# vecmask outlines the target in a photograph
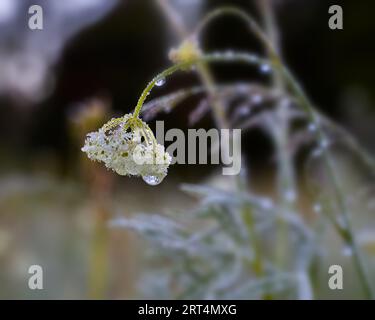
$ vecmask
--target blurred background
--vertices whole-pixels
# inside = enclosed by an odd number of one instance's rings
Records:
[[[109,119],[132,111],[142,90],[152,77],[170,65],[167,52],[182,41],[162,6],[163,1],[131,0],[0,0],[0,299],[46,298],[59,299],[77,299],[88,298],[121,299],[156,296],[139,293],[139,283],[145,262],[143,254],[147,246],[140,237],[123,229],[110,229],[107,223],[111,218],[141,212],[171,212],[191,209],[198,201],[179,190],[180,183],[206,183],[218,187],[226,185],[226,178],[218,174],[217,167],[204,165],[173,165],[166,179],[157,187],[149,186],[139,179],[118,176],[96,163],[91,163],[80,150],[86,134],[97,129]],[[371,155],[374,151],[375,115],[373,70],[375,66],[373,41],[375,4],[371,1],[275,0],[273,6],[277,20],[283,57],[320,111],[347,129]],[[248,169],[247,179],[257,192],[274,197],[276,168],[272,143],[264,131],[256,130],[242,136],[242,146]],[[215,21],[202,33],[202,47],[208,51],[227,49],[263,53],[259,43],[247,32],[242,22],[228,16]],[[204,14],[221,5],[236,5],[263,21],[259,11],[259,1],[232,1],[168,0],[168,5],[179,14],[188,30],[193,29]],[[362,298],[350,259],[340,254],[338,241],[329,241],[333,253],[320,263],[324,266],[337,263],[347,266],[345,290],[333,292],[327,288],[327,271],[317,281],[316,298]],[[267,79],[254,70],[235,65],[214,65],[212,72],[218,84],[245,81],[266,83]],[[163,112],[157,119],[165,121],[166,127],[188,129],[190,111],[198,102],[192,98],[168,114]],[[357,223],[361,226],[375,227],[373,187],[373,172],[362,171],[355,165],[349,171],[364,180],[372,187],[367,199],[373,201],[367,214],[354,216]],[[200,82],[195,73],[183,73],[175,76],[162,87],[152,93],[151,99]],[[328,28],[328,6],[339,3],[344,9],[344,31],[333,31]],[[44,290],[28,290],[28,267],[34,264],[42,265],[44,273]],[[33,31],[28,28],[28,8],[33,4],[40,4],[44,11],[44,29]],[[374,262],[375,230],[365,233],[368,240],[366,258]],[[301,185],[298,202],[302,212],[311,215],[310,202]],[[193,127],[211,128],[216,124],[208,114]],[[296,173],[300,172],[304,161],[301,155],[295,163]]]

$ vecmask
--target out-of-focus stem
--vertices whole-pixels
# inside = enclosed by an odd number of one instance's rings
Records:
[[[292,170],[290,155],[288,150],[289,130],[288,107],[285,103],[281,102],[277,107],[276,113],[277,119],[276,128],[273,130],[276,147],[278,170],[278,177],[277,186],[279,198],[283,208],[286,210],[292,210],[294,206],[292,201],[288,201],[285,196],[285,192],[294,192],[295,188],[293,169]],[[258,0],[257,4],[263,18],[267,36],[271,44],[273,49],[269,46],[265,48],[269,57],[273,56],[274,52],[280,53],[278,38],[279,37],[273,10],[272,5],[269,0]],[[288,236],[287,229],[285,221],[281,220],[278,222],[277,243],[277,259],[280,265],[284,267],[284,262],[286,261]],[[274,87],[282,93],[285,87],[282,77],[277,69],[272,74],[272,82]]]
[[[196,32],[198,33],[212,20],[219,16],[226,15],[234,15],[244,20],[248,25],[249,29],[264,45],[267,49],[274,67],[280,70],[286,82],[300,101],[300,105],[305,111],[310,121],[316,125],[317,129],[317,137],[320,142],[327,140],[322,129],[314,107],[305,94],[298,81],[292,75],[288,69],[284,66],[281,58],[275,48],[253,18],[248,14],[242,10],[234,7],[223,7],[215,10],[206,15],[198,26]],[[338,180],[329,151],[325,149],[323,153],[327,168],[335,190],[335,195],[342,214],[345,221],[347,221],[349,237],[346,239],[353,248],[353,261],[359,275],[366,296],[373,299],[375,296],[371,287],[369,279],[362,256],[360,252],[353,233],[350,226],[349,213],[345,201],[345,197],[338,182]],[[368,156],[358,148],[359,154],[368,164]],[[373,169],[373,162],[370,163]]]
[[[181,16],[177,14],[173,8],[169,5],[168,0],[157,0],[157,2],[160,7],[165,15],[166,16],[173,27],[174,30],[176,31],[180,38],[185,39],[188,35],[188,33],[185,26],[183,20],[182,22]]]
[[[288,113],[289,113],[288,105],[284,105],[282,101],[276,110],[279,123],[277,125],[279,129],[276,133],[275,137],[278,160],[277,162],[279,167],[278,189],[279,197],[284,208],[289,211],[295,211],[295,206],[294,199],[288,199],[288,192],[290,193],[289,196],[296,197],[296,188],[295,173],[293,167],[293,160],[291,157],[288,144],[290,137],[290,126]],[[281,51],[279,39],[280,35],[278,29],[273,5],[271,0],[258,0],[257,4],[263,17],[267,36],[272,45],[272,50],[269,45],[266,51],[271,59],[276,53],[281,61]],[[289,238],[286,225],[284,221],[279,221],[278,242],[278,260],[283,266],[288,254],[287,250]],[[296,270],[296,273],[302,275],[297,279],[303,283],[304,293],[303,298],[306,299],[306,297],[312,298],[312,292],[310,279],[306,274],[306,270]],[[277,68],[272,75],[273,85],[280,93],[285,93],[285,86],[284,79],[280,71]]]
[[[105,299],[107,291],[108,275],[108,247],[109,241],[108,236],[107,217],[108,215],[105,209],[99,206],[96,210],[94,225],[92,245],[90,257],[90,262],[89,283],[88,281],[89,289],[89,298],[94,299]]]
[[[197,64],[197,68],[198,74],[210,97],[213,109],[213,114],[215,119],[216,125],[220,128],[229,128],[228,121],[225,114],[225,108],[219,99],[216,98],[216,92],[215,83],[211,72],[206,62],[203,61]],[[168,0],[156,0],[164,13],[171,23],[181,39],[184,39],[188,37],[189,33],[186,28],[180,15],[169,5]]]
[[[206,26],[213,20],[221,16],[228,15],[232,15],[240,18],[245,21],[249,28],[253,33],[262,43],[267,50],[274,51],[272,44],[266,35],[257,23],[255,19],[246,12],[237,7],[229,6],[225,6],[218,8],[211,11],[204,17],[195,29],[194,34],[199,35]]]

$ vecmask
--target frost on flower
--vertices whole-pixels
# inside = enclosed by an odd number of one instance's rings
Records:
[[[167,174],[167,171],[172,159],[170,155],[165,151],[164,146],[158,144],[152,131],[146,123],[131,114],[123,116],[125,117],[113,119],[106,124],[96,132],[92,132],[87,135],[84,147],[82,149],[91,160],[103,162],[106,167],[114,171],[120,175],[137,176],[142,176],[145,182],[151,185],[156,185],[160,183]]]

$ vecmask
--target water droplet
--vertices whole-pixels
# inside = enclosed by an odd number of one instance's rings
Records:
[[[308,131],[313,132],[315,132],[317,129],[317,127],[315,123],[310,123],[308,126]]]
[[[320,203],[315,203],[313,206],[313,211],[316,213],[321,213],[322,208]]]
[[[267,198],[262,198],[264,199],[261,199],[260,205],[263,209],[268,210],[273,208],[273,202],[272,200]]]
[[[241,106],[238,110],[238,114],[242,116],[247,115],[250,113],[250,108],[249,110],[248,106],[244,105],[245,106]]]
[[[343,215],[341,214],[336,217],[336,221],[339,227],[345,230],[346,230],[348,226],[347,221]]]
[[[234,56],[234,52],[229,50],[224,53],[225,58],[230,59],[232,59]]]
[[[260,67],[260,71],[265,74],[269,73],[271,70],[271,68],[269,64],[264,63],[264,65],[263,63]]]
[[[258,59],[259,58],[255,55],[249,55],[248,58],[249,61],[252,62],[256,62]]]
[[[353,252],[353,249],[351,245],[345,245],[342,249],[342,254],[343,256],[348,257],[352,256]]]
[[[293,190],[287,190],[284,194],[285,200],[288,202],[292,202],[296,201],[297,196],[295,191]]]
[[[142,177],[145,182],[149,185],[153,186],[157,185],[161,183],[162,179],[158,178],[160,177],[149,175]]]
[[[327,139],[324,138],[320,143],[320,147],[324,149],[328,147],[330,143]]]
[[[263,102],[263,98],[262,95],[258,94],[254,94],[251,98],[251,102],[254,104],[259,104]]]
[[[155,85],[159,87],[164,85],[166,81],[167,80],[163,77],[161,78],[155,82]]]
[[[315,148],[312,153],[312,157],[316,158],[321,156],[323,152],[322,148]]]
[[[170,113],[172,109],[171,105],[169,104],[167,104],[163,107],[163,111],[166,113]]]
[[[126,226],[126,224],[127,220],[123,217],[119,216],[117,217],[116,217],[110,220],[108,225],[110,226],[108,227],[122,227]]]

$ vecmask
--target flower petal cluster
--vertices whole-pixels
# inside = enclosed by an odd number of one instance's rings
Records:
[[[188,38],[182,42],[178,48],[174,48],[170,50],[169,55],[168,55],[170,60],[174,63],[188,63],[197,59],[202,55],[202,52],[199,47],[198,41],[194,38]]]
[[[164,146],[158,144],[152,131],[147,124],[137,117],[132,114],[128,114],[121,118],[116,118],[111,120],[96,132],[92,132],[87,135],[85,143],[82,149],[91,160],[103,162],[106,167],[114,171],[120,175],[135,176],[141,176],[148,184],[155,185],[161,182],[167,174],[168,168],[172,159],[170,155],[165,151]]]

